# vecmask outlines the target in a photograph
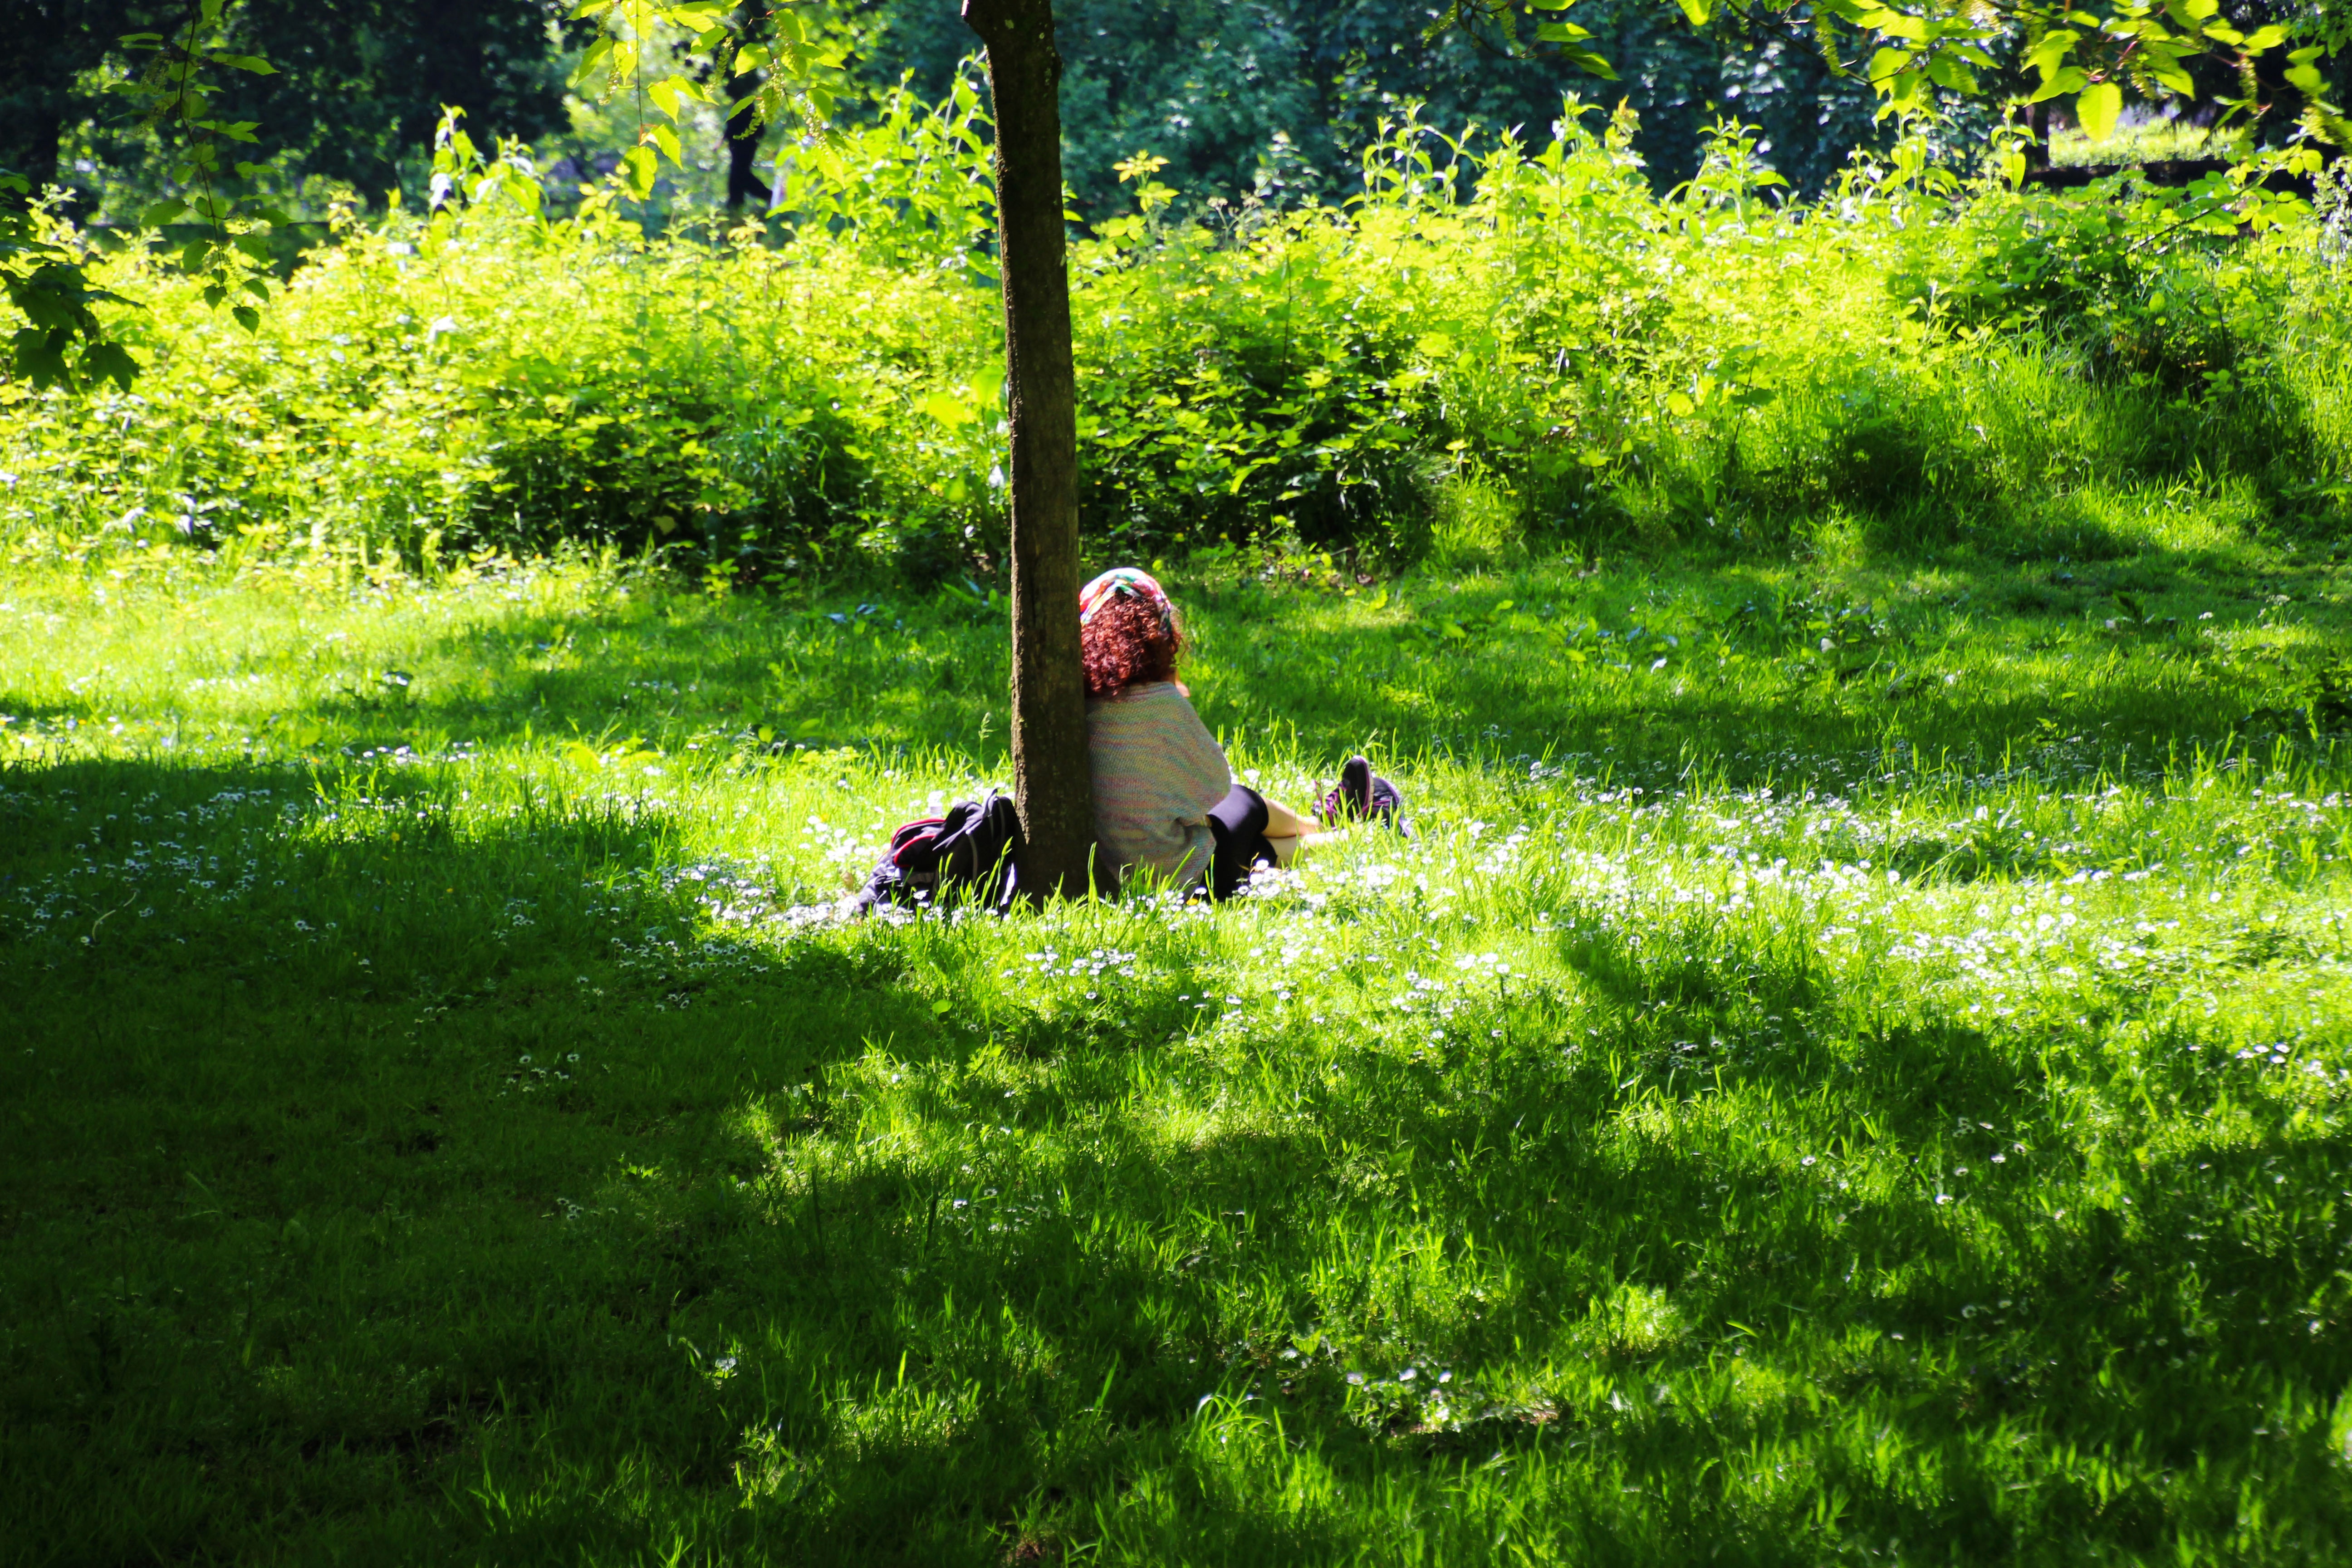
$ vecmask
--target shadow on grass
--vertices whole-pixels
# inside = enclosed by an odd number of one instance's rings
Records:
[[[928,1008],[890,984],[903,962],[883,934],[789,958],[702,933],[704,882],[673,878],[670,823],[625,804],[527,795],[509,812],[459,815],[451,781],[433,768],[378,770],[369,794],[329,791],[295,767],[90,760],[0,769],[0,1009],[10,1021],[0,1080],[11,1123],[0,1149],[7,1191],[0,1289],[13,1333],[0,1368],[5,1468],[21,1481],[9,1534],[62,1560],[260,1552],[289,1507],[352,1550],[396,1557],[449,1541],[442,1482],[497,1444],[492,1430],[537,1423],[603,1454],[612,1435],[691,1468],[734,1439],[669,1332],[759,1279],[773,1251],[746,1252],[740,1182],[761,1174],[769,1151],[741,1114],[746,1101],[806,1085],[877,1037],[938,1027]],[[653,1425],[584,1431],[577,1422],[616,1392]],[[138,1478],[135,1506],[98,1507],[126,1475]]]
[[[1943,1483],[1926,1492],[1834,1447],[1809,1459],[1843,1491],[1857,1536],[1955,1542],[1990,1561],[2058,1529],[2143,1546],[2179,1500],[2126,1519],[2088,1479],[2055,1480],[2031,1505],[1989,1510],[2017,1473],[1994,1438],[2241,1476],[2263,1462],[2242,1436],[2270,1396],[2269,1357],[2313,1348],[2268,1325],[2308,1290],[2317,1233],[2283,1274],[2277,1246],[2201,1255],[2232,1279],[2222,1304],[2180,1257],[2179,1226],[2095,1206],[2068,1226],[2046,1211],[2049,1186],[2003,1180],[1987,1162],[2054,1090],[2037,1045],[1947,1022],[1868,1024],[1820,980],[1794,994],[1757,993],[1738,973],[1699,984],[1683,963],[1622,976],[1601,1040],[1536,1017],[1516,1045],[1444,1064],[1370,1057],[1345,1063],[1349,1085],[1298,1100],[1305,1131],[1265,1121],[1171,1143],[1121,1116],[1130,1066],[1097,1057],[1017,1119],[1098,1130],[1084,1152],[1030,1161],[988,1153],[984,1103],[933,1109],[966,1140],[913,1163],[877,1152],[831,1165],[782,1155],[803,1182],[767,1217],[775,1275],[747,1310],[786,1360],[827,1345],[835,1392],[737,1391],[730,1417],[820,1468],[861,1456],[821,1522],[782,1508],[773,1519],[803,1552],[850,1561],[960,1515],[1007,1521],[1039,1492],[1110,1498],[1140,1466],[1184,1476],[1171,1540],[1275,1562],[1319,1527],[1194,1451],[1208,1394],[1254,1403],[1350,1489],[1437,1500],[1465,1463],[1568,1464],[1608,1483],[1562,1503],[1559,1532],[1684,1553],[1601,1494],[1672,1489],[1677,1478],[1855,1424],[1942,1467]],[[1701,1110],[1711,1093],[1757,1110],[1836,1099],[1817,1178],[1748,1151],[1738,1128],[1628,1140],[1621,1130],[1662,1100]],[[1761,1399],[1737,1418],[1681,1413],[1678,1399],[1731,1373],[1735,1351],[1765,1384],[1790,1378],[1831,1391],[1828,1413]],[[1772,1521],[1711,1489],[1691,1497],[1684,1521],[1712,1541],[1755,1527],[1752,1560],[1772,1561]],[[1580,1329],[1629,1285],[1674,1302],[1667,1330],[1646,1339]],[[1912,1153],[1913,1172],[1892,1188],[1850,1193],[1835,1172],[1868,1151]],[[1498,1281],[1465,1320],[1457,1290],[1417,1302],[1414,1286],[1457,1271]],[[1537,1361],[1555,1368],[1549,1388],[1480,1388],[1479,1369]],[[1439,1366],[1462,1369],[1451,1416],[1424,1395]],[[1337,1357],[1318,1342],[1337,1322],[1380,1328]],[[2164,1354],[2158,1342],[2203,1320],[2201,1357]],[[1139,1003],[1144,1037],[1179,1016],[1164,996]],[[2352,1373],[2352,1349],[2339,1333],[2319,1348],[2329,1368]],[[1676,1047],[1695,1036],[1719,1054],[1692,1062]],[[1394,1380],[1418,1362],[1422,1390]]]
[[[493,636],[477,631],[437,634],[404,656],[414,668],[396,689],[351,686],[318,705],[313,715],[327,726],[372,735],[395,729],[409,742],[431,735],[498,745],[523,736],[678,740],[694,733],[757,734],[814,747],[983,745],[982,718],[992,713],[1001,752],[1010,658],[1002,626],[975,627],[965,617],[896,628],[887,614],[848,618],[846,627],[816,612],[759,605],[716,612],[688,601],[682,618],[652,618],[635,609],[502,622]]]
[[[366,799],[320,793],[301,770],[125,761],[0,773],[0,893],[10,900],[0,1001],[25,1044],[0,1058],[6,1142],[5,1454],[33,1538],[88,1559],[282,1551],[289,1516],[315,1554],[594,1556],[682,1529],[704,1550],[818,1561],[997,1561],[1032,1508],[1073,1531],[1145,1477],[1171,1488],[1165,1553],[1279,1560],[1359,1545],[1223,1468],[1203,1395],[1252,1396],[1349,1487],[1401,1499],[1458,1553],[1492,1546],[1491,1521],[1437,1507],[1478,1461],[1557,1468],[1551,1532],[1595,1549],[1694,1558],[1712,1540],[1772,1562],[1806,1529],[1800,1505],[1745,1505],[1712,1476],[1779,1442],[1845,1492],[1855,1539],[1951,1542],[1991,1560],[2051,1530],[2136,1542],[2163,1510],[2118,1523],[2090,1477],[2065,1477],[2013,1503],[1995,1438],[2199,1466],[2222,1498],[2253,1468],[2273,1363],[2352,1375],[2343,1330],[2300,1316],[2334,1254],[2323,1217],[2232,1233],[2192,1199],[2050,1212],[1993,1157],[2053,1093],[2047,1037],[1875,1016],[1804,952],[1693,939],[1642,951],[1587,934],[1562,951],[1591,995],[1500,1007],[1508,1039],[1415,1061],[1362,1050],[1251,1115],[1205,1110],[1251,1091],[1186,1034],[1205,972],[1174,964],[1114,1019],[1065,998],[979,1016],[953,1005],[1003,954],[931,928],[861,927],[773,950],[708,935],[665,816],[613,801],[526,796],[506,816],[459,816],[433,768],[380,770]],[[974,1075],[883,1107],[843,1070],[880,1051],[900,1070],[965,1068],[988,1053],[1054,1080],[1028,1102]],[[1843,1421],[1933,1460],[1948,1480],[1924,1488],[1822,1435]],[[1793,1168],[1764,1149],[1770,1121],[1806,1115],[1822,1163]],[[1444,1363],[1465,1409],[1443,1420],[1396,1373]],[[2181,1154],[2130,1173],[2126,1195],[2197,1187]],[[1628,1288],[1665,1304],[1640,1333],[1601,1321]],[[1874,1150],[1907,1173],[1863,1192],[1836,1173]],[[1682,1413],[1712,1379],[1739,1393],[1733,1420]],[[2315,1477],[2314,1519],[2341,1524],[2341,1485]],[[1304,1033],[1265,1043],[1265,1071],[1316,1043]]]
[[[1286,648],[1282,670],[1211,657],[1192,676],[1204,721],[1262,758],[1269,746],[1322,766],[1364,745],[1402,761],[1423,747],[1460,753],[1577,755],[1588,766],[1677,764],[1697,754],[1735,785],[1812,773],[1829,760],[1861,765],[1889,742],[1982,768],[2017,752],[2072,741],[2110,757],[2128,747],[2144,755],[2218,740],[2246,716],[2273,707],[2273,673],[2217,665],[2200,650],[2151,638],[2084,645],[2075,655],[2109,661],[2095,682],[2059,668],[2027,673],[1986,670],[1924,646],[1887,647],[1850,669],[1809,668],[1784,650],[1762,650],[1731,669],[1678,657],[1667,669],[1596,686],[1588,668],[1536,647],[1433,650],[1378,632],[1317,628],[1308,615],[1275,606],[1244,634]],[[920,653],[891,649],[888,638],[824,635],[812,643],[777,644],[734,654],[682,639],[638,640],[597,668],[522,672],[490,679],[437,673],[467,657],[465,638],[417,652],[415,686],[398,696],[329,700],[310,711],[324,745],[360,750],[573,736],[599,747],[635,737],[674,748],[689,736],[760,737],[788,744],[962,751],[983,769],[1003,766],[1004,649],[994,634],[927,634]]]
[[[1401,761],[1425,748],[1499,757],[1574,755],[1592,765],[1669,766],[1707,756],[1736,784],[1856,760],[1894,741],[1970,768],[2072,738],[2100,758],[2210,742],[2247,722],[2278,725],[2347,649],[2336,610],[2281,556],[2268,565],[2299,574],[2292,646],[2261,655],[2205,638],[2273,611],[2278,577],[2116,533],[2071,558],[2054,534],[2028,563],[1951,562],[1936,551],[1870,551],[1834,567],[1739,557],[1637,563],[1587,577],[1562,561],[1486,578],[1409,577],[1350,597],[1287,584],[1171,576],[1198,637],[1188,674],[1207,722],[1244,740],[1255,762],[1296,747],[1302,762],[1324,769],[1364,744]],[[455,741],[498,746],[525,736],[681,744],[762,735],[789,745],[940,749],[1002,768],[1008,660],[1003,625],[968,611],[872,591],[837,610],[656,595],[572,615],[535,614],[456,626],[436,617],[405,644],[394,621],[376,651],[398,669],[353,667],[294,712],[237,711],[235,720],[281,751],[436,750]],[[1874,594],[1873,635],[1823,655],[1807,618],[1830,616],[1841,638]],[[1588,617],[1614,635],[1643,627],[1639,647],[1561,635]],[[98,710],[49,702],[34,718],[91,721]],[[2134,621],[2116,595],[2130,595],[2154,625]]]

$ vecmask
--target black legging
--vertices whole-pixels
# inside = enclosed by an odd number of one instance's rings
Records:
[[[1236,782],[1224,798],[1207,814],[1215,847],[1205,882],[1213,899],[1227,900],[1247,885],[1250,869],[1256,865],[1276,865],[1276,857],[1264,832],[1270,820],[1266,802],[1258,793]]]

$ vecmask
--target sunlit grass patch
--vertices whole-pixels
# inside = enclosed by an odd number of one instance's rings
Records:
[[[24,574],[0,595],[0,1158],[9,1540],[58,1554],[777,1561],[1803,1560],[1869,1551],[1975,1561],[2329,1559],[2352,1516],[2341,1400],[2352,1371],[2347,1251],[2347,780],[2332,697],[2338,574],[2243,537],[2227,551],[1990,562],[1955,547],[1768,564],[1557,563],[1333,587],[1221,565],[1168,573],[1199,635],[1192,687],[1243,770],[1298,805],[1364,740],[1406,790],[1412,839],[1373,828],[1216,910],[1150,892],[996,918],[950,909],[845,925],[833,907],[896,824],[1003,777],[1001,626],[953,601],[714,599],[609,563],[541,564],[455,581],[280,584],[204,574]]]

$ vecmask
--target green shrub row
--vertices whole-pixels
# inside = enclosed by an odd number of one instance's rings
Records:
[[[1179,225],[1139,165],[1139,212],[1073,247],[1086,530],[1095,554],[1133,556],[1265,542],[1410,560],[1446,529],[1483,531],[1498,548],[1711,535],[1737,547],[1832,513],[1913,531],[2047,530],[2084,490],[2186,482],[2246,488],[2264,508],[2336,517],[2352,467],[2352,321],[2342,303],[2340,226],[2215,187],[2181,195],[2105,184],[2063,197],[2021,194],[1906,160],[1861,163],[1818,205],[1780,205],[1741,130],[1723,127],[1697,179],[1662,198],[1648,191],[1624,120],[1600,124],[1572,110],[1542,143],[1455,143],[1408,120],[1364,152],[1360,199],[1281,214],[1245,205]],[[0,386],[0,526],[19,552],[185,543],[252,552],[330,549],[421,563],[460,552],[669,546],[712,572],[761,578],[881,566],[919,576],[989,573],[1003,554],[1002,357],[979,101],[963,87],[943,105],[900,100],[877,122],[811,151],[785,181],[790,226],[648,239],[608,197],[560,222],[530,217],[496,200],[366,223],[346,216],[250,335],[158,261],[130,252],[105,264],[147,372],[133,392],[73,398]]]

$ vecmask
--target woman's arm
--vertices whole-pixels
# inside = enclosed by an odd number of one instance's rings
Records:
[[[1265,802],[1268,813],[1268,824],[1264,832],[1268,838],[1304,837],[1316,831],[1317,825],[1279,803],[1268,798]]]

